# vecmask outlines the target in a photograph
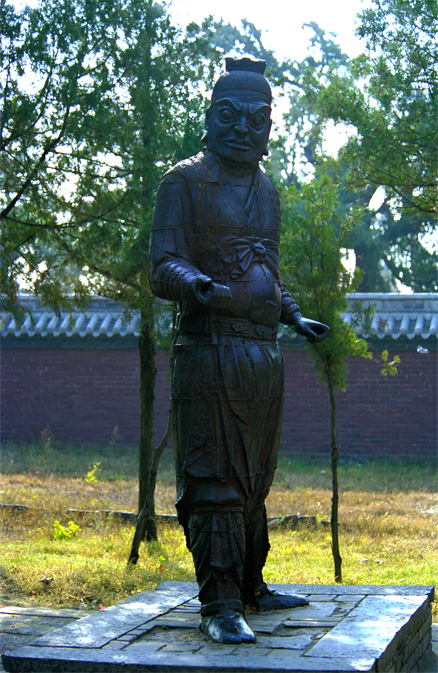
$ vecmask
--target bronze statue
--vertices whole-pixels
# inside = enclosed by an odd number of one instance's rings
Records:
[[[201,630],[217,643],[253,642],[255,638],[244,617],[244,606],[267,610],[307,605],[306,598],[270,592],[261,575],[269,547],[265,504],[276,466],[281,427],[283,400],[283,365],[281,351],[276,339],[278,321],[288,324],[313,343],[328,335],[326,325],[304,318],[278,275],[280,224],[279,198],[271,181],[259,167],[259,162],[266,153],[271,123],[271,89],[264,75],[264,61],[226,58],[226,71],[216,82],[206,117],[205,150],[173,167],[164,175],[158,190],[151,241],[150,281],[153,294],[179,303],[180,311],[171,352],[173,437],[176,445],[177,509],[195,565],[202,616]]]

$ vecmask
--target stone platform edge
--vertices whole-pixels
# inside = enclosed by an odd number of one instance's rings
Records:
[[[3,654],[2,659],[5,670],[11,673],[30,671],[46,672],[105,673],[189,673],[228,673],[307,672],[320,673],[360,671],[412,671],[428,650],[431,638],[431,604],[435,595],[433,586],[415,586],[271,585],[275,590],[307,595],[320,605],[336,596],[358,606],[332,625],[328,616],[326,626],[334,627],[312,644],[312,649],[299,656],[292,650],[275,650],[274,654],[242,645],[231,651],[230,646],[208,643],[202,647],[203,654],[190,655],[190,648],[171,651],[172,629],[168,630],[166,653],[149,651],[141,642],[131,645],[133,633],[141,640],[154,620],[172,617],[173,611],[185,610],[187,605],[196,601],[198,586],[194,583],[165,582],[153,590],[141,593],[98,613],[94,613],[37,639],[28,646]],[[255,619],[263,622],[265,613],[258,613]],[[294,609],[293,617],[299,613]]]

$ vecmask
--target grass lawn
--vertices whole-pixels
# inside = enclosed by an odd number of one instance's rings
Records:
[[[1,503],[31,506],[30,510],[1,508],[2,552],[0,564],[1,600],[3,604],[52,606],[91,609],[109,605],[166,580],[194,581],[192,559],[186,549],[182,532],[178,526],[160,525],[159,542],[141,546],[139,564],[131,569],[126,566],[134,528],[113,518],[94,514],[81,517],[66,515],[66,509],[137,511],[136,449],[111,444],[103,448],[78,448],[58,444],[49,436],[38,444],[25,446],[6,445],[2,451]],[[341,465],[340,535],[344,584],[432,585],[438,582],[438,506],[436,461],[380,458]],[[331,474],[328,460],[281,457],[274,484],[267,503],[268,516],[313,515],[317,517],[317,528],[303,527],[298,530],[273,529],[270,534],[272,547],[265,570],[265,580],[274,583],[333,584],[333,564],[331,554],[329,521],[331,498]],[[174,514],[175,488],[171,454],[166,450],[160,469],[156,495],[157,513]],[[434,618],[438,621],[438,605],[434,604]]]

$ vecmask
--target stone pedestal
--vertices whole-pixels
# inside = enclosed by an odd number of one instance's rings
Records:
[[[199,631],[200,616],[196,584],[166,582],[153,591],[145,592],[98,613],[94,613],[34,641],[30,645],[3,655],[3,667],[10,672],[26,671],[92,673],[148,673],[228,673],[240,671],[252,673],[386,671],[391,673],[415,671],[428,651],[431,637],[431,604],[434,592],[433,587],[278,585],[272,587],[279,591],[307,595],[310,601],[310,606],[267,613],[247,612],[247,620],[257,637],[256,644],[224,645],[211,643]]]

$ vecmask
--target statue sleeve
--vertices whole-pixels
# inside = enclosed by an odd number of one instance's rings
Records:
[[[287,324],[291,324],[294,320],[293,314],[300,311],[298,304],[294,300],[291,296],[284,283],[280,278],[279,285],[280,283],[281,299],[281,307],[280,322]]]
[[[192,304],[198,303],[194,293],[194,283],[198,280],[207,282],[212,280],[200,272],[192,262],[188,253],[185,233],[193,218],[193,210],[189,190],[184,180],[165,176],[158,189],[152,226],[149,261],[149,276],[151,289],[154,294],[160,298]]]

